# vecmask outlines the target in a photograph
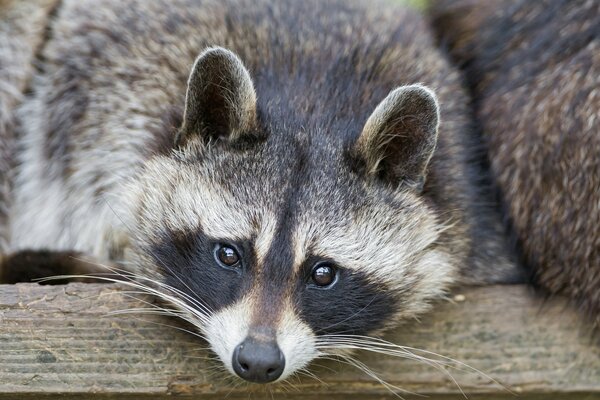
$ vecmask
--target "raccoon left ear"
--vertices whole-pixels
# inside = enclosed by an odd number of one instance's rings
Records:
[[[368,174],[378,176],[390,181],[407,184],[420,190],[424,184],[427,166],[436,146],[439,121],[439,109],[437,100],[433,91],[423,85],[411,85],[400,87],[392,91],[376,108],[367,121],[360,136],[354,146],[353,153],[360,158],[365,165]]]
[[[237,55],[230,51],[221,47],[212,47],[204,51],[195,61],[188,82],[183,120],[183,124],[176,138],[176,143],[180,145],[193,135],[199,135],[206,139],[226,138],[232,140],[236,139],[253,128],[256,121],[256,96],[253,84],[249,73]]]

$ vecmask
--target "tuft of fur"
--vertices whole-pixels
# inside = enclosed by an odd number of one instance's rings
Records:
[[[600,3],[596,1],[579,1],[555,0],[543,1],[509,0],[489,2],[437,0],[432,5],[433,22],[442,41],[448,45],[452,55],[464,69],[474,97],[476,111],[488,143],[492,170],[501,190],[508,220],[513,229],[526,263],[531,267],[535,281],[553,293],[564,293],[574,298],[600,325],[600,161]]]

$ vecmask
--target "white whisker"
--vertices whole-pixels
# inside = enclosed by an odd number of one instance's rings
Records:
[[[191,307],[183,300],[175,296],[181,295],[180,291],[173,288],[160,282],[148,279],[147,280],[155,284],[160,288],[170,290],[175,292],[174,295],[164,292],[152,287],[136,281],[128,280],[124,281],[119,279],[102,276],[95,276],[94,278],[101,281],[116,283],[138,289],[162,299],[168,302],[186,312],[193,317],[188,320],[191,323],[201,329],[207,322],[207,316],[203,314],[198,310]],[[89,278],[89,276],[83,275],[62,275],[43,279],[42,281],[53,279],[64,279],[85,278]],[[202,324],[198,324],[199,320]]]
[[[479,370],[463,362],[437,353],[421,349],[405,346],[396,345],[383,339],[359,335],[333,335],[324,335],[318,338],[316,346],[321,350],[334,350],[338,349],[349,350],[362,350],[392,356],[410,359],[424,363],[433,367],[448,375],[464,396],[467,397],[456,380],[444,366],[466,373],[473,372],[498,385],[510,392],[510,390],[493,378]],[[435,357],[439,359],[436,359],[424,356],[426,355]]]

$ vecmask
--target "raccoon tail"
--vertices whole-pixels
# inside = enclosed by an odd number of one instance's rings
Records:
[[[48,37],[48,30],[49,21],[57,9],[60,0],[35,0],[31,1],[13,0],[0,0],[0,254],[6,253],[8,248],[9,236],[8,218],[10,195],[15,148],[15,109],[22,100],[34,70],[35,61]]]

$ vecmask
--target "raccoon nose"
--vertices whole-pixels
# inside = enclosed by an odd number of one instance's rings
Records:
[[[243,342],[236,347],[233,356],[233,368],[238,376],[248,381],[258,383],[264,383],[273,382],[281,376],[285,366],[285,357],[275,341],[259,341],[251,337],[247,337]]]

